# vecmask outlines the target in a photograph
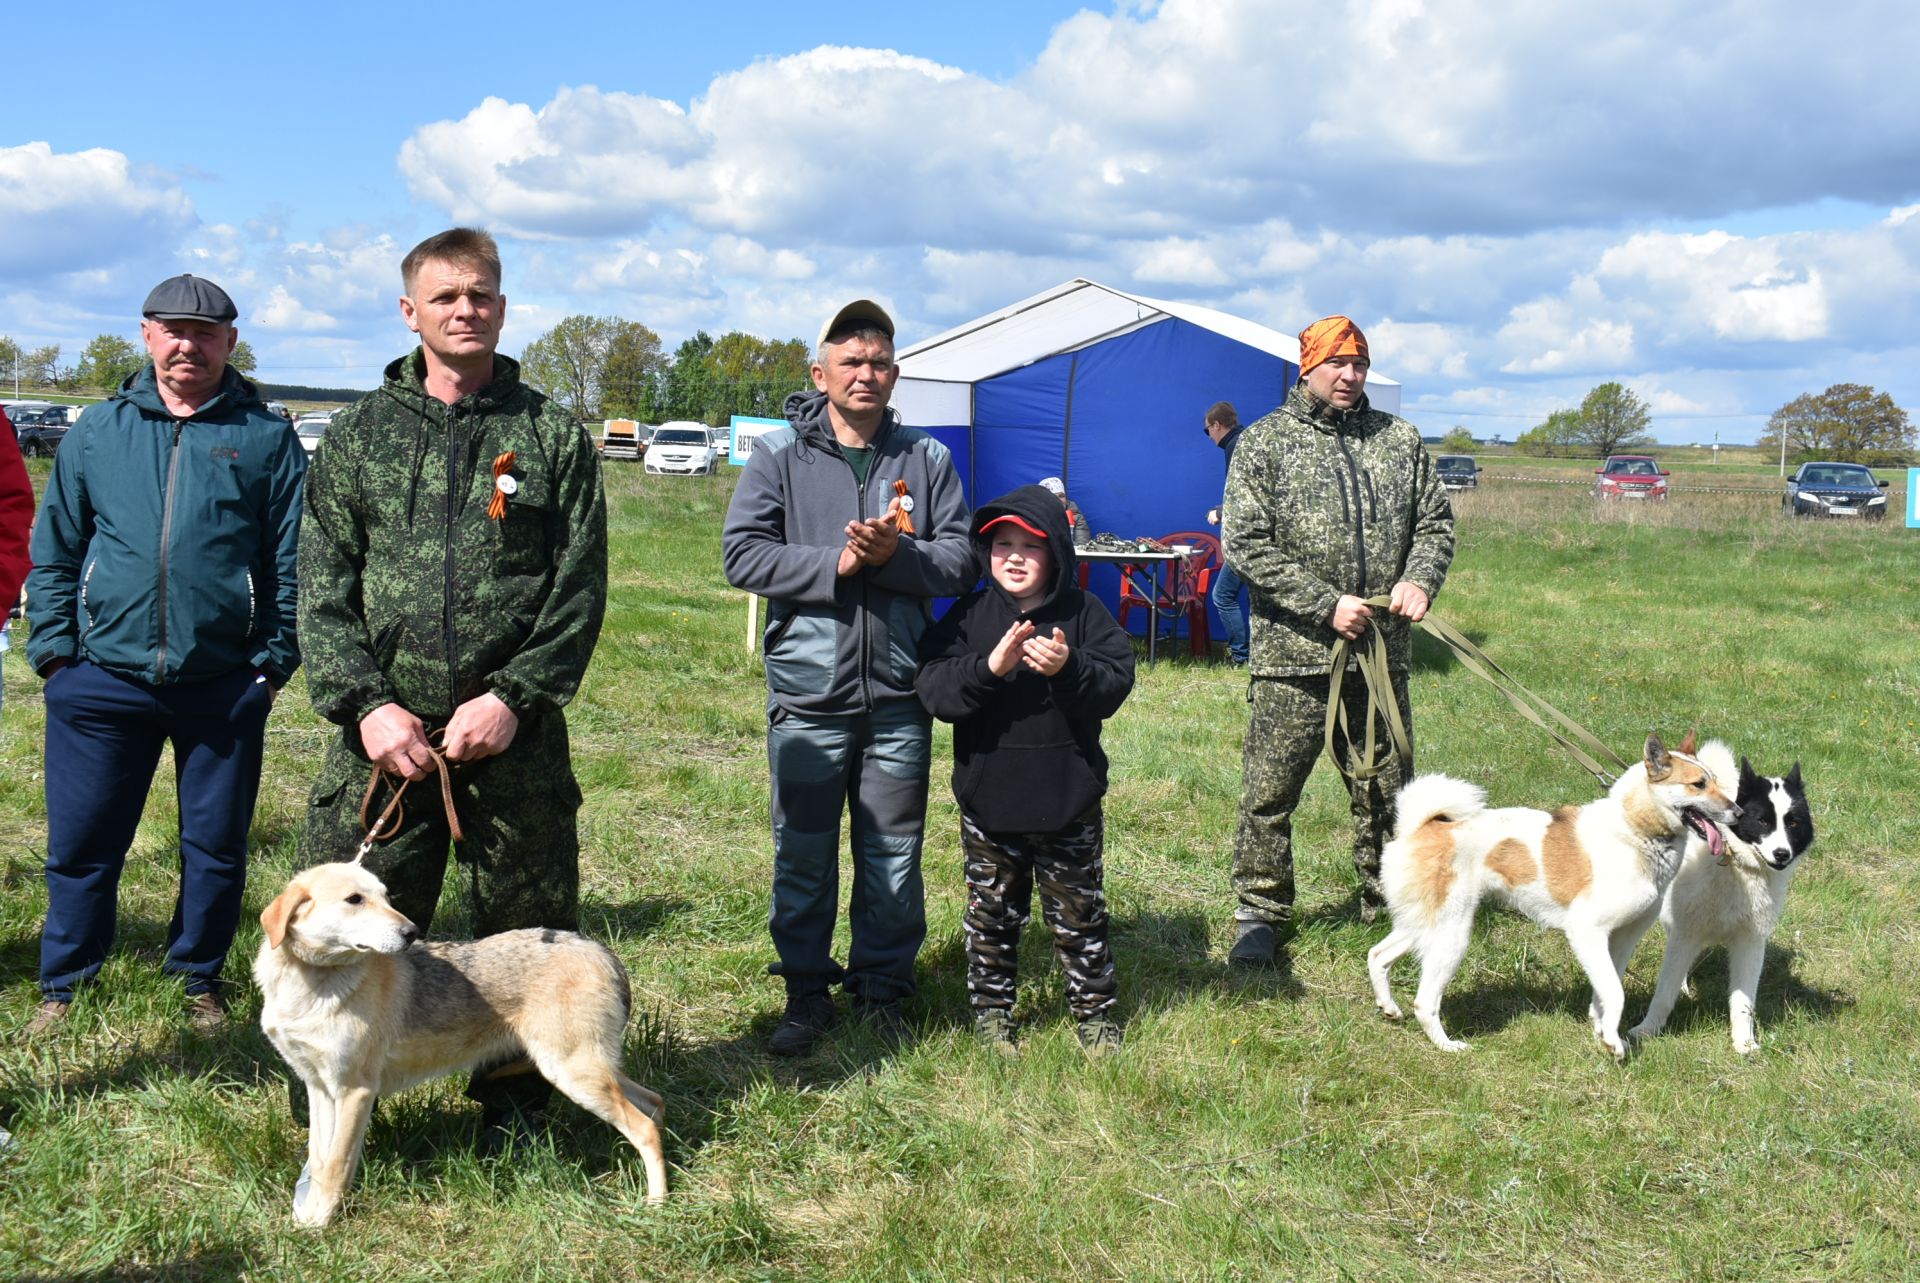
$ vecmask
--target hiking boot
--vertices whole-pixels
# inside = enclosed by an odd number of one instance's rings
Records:
[[[45,1000],[40,1005],[35,1015],[25,1028],[25,1034],[31,1038],[50,1034],[67,1019],[70,1013],[71,1002],[61,1000]]]
[[[1237,936],[1227,958],[1230,966],[1244,968],[1270,967],[1275,963],[1276,935],[1272,924],[1255,920],[1241,920],[1236,923]]]
[[[1076,1032],[1081,1046],[1088,1058],[1099,1059],[1117,1052],[1123,1044],[1123,1031],[1121,1025],[1109,1016],[1103,1014],[1078,1020]]]
[[[817,1041],[835,1022],[838,1012],[831,995],[823,992],[789,995],[783,1017],[768,1039],[768,1050],[775,1055],[791,1057],[801,1056],[810,1052]]]
[[[216,993],[208,991],[188,996],[186,1007],[189,1022],[194,1029],[203,1033],[211,1033],[223,1027],[227,1022],[228,1016],[224,1003]]]
[[[1002,1008],[988,1008],[975,1011],[973,1027],[975,1039],[982,1045],[1006,1056],[1016,1056],[1019,1050],[1015,1038],[1015,1025],[1009,1010]]]
[[[905,1040],[910,1032],[910,1026],[899,999],[871,1000],[857,997],[853,1004],[853,1015],[880,1040],[891,1045]]]

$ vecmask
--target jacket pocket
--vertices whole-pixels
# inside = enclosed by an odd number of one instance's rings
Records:
[[[920,642],[929,625],[929,606],[923,599],[906,596],[893,596],[887,606],[887,634],[889,661],[889,675],[897,688],[910,688],[918,671]]]
[[[803,607],[777,619],[771,617],[764,639],[764,660],[770,688],[778,692],[796,695],[822,695],[831,688],[836,665],[838,622],[830,607],[825,609]]]
[[[504,514],[498,522],[488,518],[487,524],[493,528],[497,547],[496,568],[499,574],[544,576],[551,570],[551,551],[548,538],[553,499],[547,478],[536,473],[516,474],[516,491],[506,499]],[[488,503],[493,498],[489,481]]]

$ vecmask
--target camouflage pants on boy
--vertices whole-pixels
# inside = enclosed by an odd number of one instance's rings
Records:
[[[964,920],[969,999],[973,1011],[1010,1010],[1015,1002],[1020,929],[1030,917],[1033,886],[1038,881],[1042,906],[1065,977],[1068,1006],[1077,1021],[1107,1014],[1116,1002],[1117,980],[1108,940],[1109,920],[1103,886],[1103,815],[1098,805],[1059,832],[1032,834],[987,834],[964,814],[962,839],[969,898]]]

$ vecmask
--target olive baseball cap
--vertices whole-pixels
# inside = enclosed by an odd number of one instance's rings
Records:
[[[858,329],[875,328],[885,333],[890,340],[895,337],[895,325],[889,314],[877,303],[869,299],[858,299],[843,306],[824,324],[820,332],[816,347],[825,345],[830,339]]]
[[[232,323],[237,317],[237,310],[230,297],[216,284],[188,273],[164,280],[150,292],[143,306],[143,316],[151,319],[172,320],[183,319],[204,321],[217,324]]]

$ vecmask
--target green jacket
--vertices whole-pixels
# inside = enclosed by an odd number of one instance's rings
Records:
[[[449,407],[425,393],[423,357],[419,350],[390,364],[382,387],[334,417],[312,459],[299,549],[300,633],[311,698],[321,716],[349,728],[386,701],[398,703],[432,725],[443,724],[457,706],[489,690],[522,719],[561,708],[581,682],[603,621],[606,591],[606,520],[598,454],[585,432],[548,397],[520,383],[518,363],[496,356],[494,382]],[[488,517],[496,458],[511,450],[516,487],[501,521]]]
[[[1249,585],[1252,617],[1250,671],[1255,678],[1326,674],[1337,635],[1330,625],[1340,595],[1384,596],[1402,579],[1436,597],[1453,555],[1453,518],[1449,501],[1414,425],[1361,403],[1348,412],[1333,408],[1297,383],[1280,407],[1247,427],[1232,458],[1223,507],[1223,545],[1226,559]],[[1387,641],[1390,666],[1400,671],[1411,667],[1411,626],[1404,618],[1377,611],[1374,616]]]
[[[57,660],[86,659],[123,676],[155,685],[204,682],[248,666],[283,684],[301,662],[295,631],[295,553],[306,459],[291,426],[268,410],[252,384],[229,367],[217,393],[187,418],[175,418],[163,402],[151,361],[124,382],[115,397],[87,409],[63,441],[38,514],[31,546],[34,564],[28,579],[29,661],[42,673]]]

